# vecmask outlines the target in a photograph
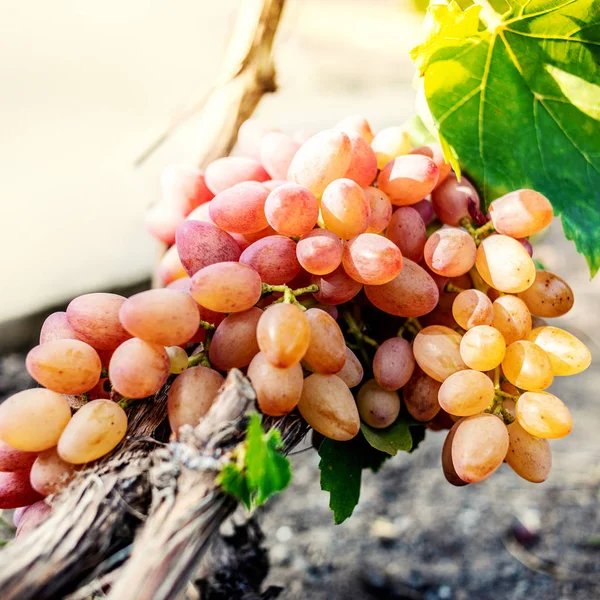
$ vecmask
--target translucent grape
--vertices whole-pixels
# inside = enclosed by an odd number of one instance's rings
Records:
[[[36,346],[27,354],[26,363],[27,371],[36,381],[45,387],[54,391],[67,394],[77,394],[85,392],[94,387],[99,381],[102,365],[97,352],[89,345],[78,340],[68,339],[60,339]]]
[[[210,409],[224,380],[218,372],[203,366],[196,366],[188,369],[176,378],[168,393],[168,403],[167,407],[169,423],[172,431],[177,434],[180,427],[184,425],[190,425],[195,427]]]
[[[41,344],[61,339],[79,339],[75,332],[69,324],[66,313],[59,311],[51,314],[46,318],[41,328],[39,342]]]
[[[552,318],[561,316],[570,311],[574,303],[574,297],[573,292],[569,285],[562,279],[553,273],[543,270],[537,270],[533,284],[526,290],[518,294],[519,298],[524,301],[531,313],[541,317]]]
[[[447,481],[453,485],[458,487],[468,485],[468,483],[459,477],[455,470],[452,458],[452,445],[456,431],[463,419],[461,419],[452,426],[443,444],[441,461],[442,463],[442,470]]]
[[[406,340],[398,337],[394,337],[384,341],[376,351],[373,360],[372,367],[374,376],[377,382],[383,389],[392,391],[403,387],[410,380],[415,368],[415,362],[411,344]]]
[[[440,410],[440,406],[438,396],[441,383],[437,381],[428,375],[417,365],[416,365],[412,375],[403,388],[403,395],[404,403],[410,415],[417,420],[423,422],[429,421],[435,417]]]
[[[354,398],[346,384],[337,375],[327,375],[315,373],[305,379],[302,393],[298,408],[302,416],[311,427],[326,437],[340,441],[345,441],[353,438],[358,434],[360,427],[360,419]]]
[[[402,271],[391,281],[383,285],[375,286],[365,285],[365,293],[373,305],[385,312],[396,316],[411,317],[418,317],[426,314],[434,309],[437,304],[439,297],[438,288],[433,280],[424,269],[409,259],[404,259]]]
[[[404,129],[399,126],[395,126],[382,129],[376,134],[370,143],[376,155],[378,169],[384,169],[385,166],[396,157],[407,154],[410,150],[410,138]]]
[[[474,266],[477,250],[474,241],[470,234],[460,229],[447,227],[440,229],[433,233],[426,242],[424,249],[424,260],[432,271],[445,277],[456,277],[466,273]]]
[[[548,199],[538,192],[527,189],[521,189],[509,193],[494,200],[489,207],[489,213],[496,232],[515,238],[525,238],[539,232],[550,224],[553,218],[553,209]]]
[[[268,180],[270,178],[268,173],[258,161],[251,158],[234,156],[228,156],[222,158],[216,159],[207,166],[205,172],[205,181],[207,186],[212,193],[216,195],[240,183],[252,181],[260,182]]]
[[[519,388],[531,391],[540,391],[549,387],[553,380],[553,374],[551,364],[548,356],[542,348],[532,342],[526,341],[515,341],[507,347],[505,356],[502,362],[502,370],[508,381]]]
[[[351,115],[336,124],[335,128],[340,130],[348,134],[351,133],[357,133],[363,137],[367,143],[371,143],[374,137],[370,126],[366,118],[359,115]]]
[[[187,274],[181,262],[176,245],[174,245],[167,249],[160,261],[157,268],[157,274],[162,284],[166,286],[170,283],[179,279],[187,277]]]
[[[221,191],[209,204],[209,215],[214,224],[226,232],[244,234],[256,233],[267,227],[268,223],[265,214],[265,204],[269,191],[262,185],[255,182],[243,182]]]
[[[319,286],[319,291],[314,294],[314,298],[319,302],[326,305],[338,305],[347,302],[356,296],[364,286],[360,283],[348,276],[342,266],[340,266],[332,272],[328,274],[319,276],[315,275],[312,277],[311,282]]]
[[[356,386],[363,380],[364,372],[362,365],[359,360],[351,349],[346,347],[345,351],[346,353],[346,359],[341,370],[336,373],[337,378],[338,376],[350,389]]]
[[[378,169],[376,156],[370,145],[359,133],[347,132],[349,138],[351,143],[351,159],[350,164],[344,176],[345,178],[353,180],[361,187],[369,186],[373,182],[377,175]]]
[[[469,289],[461,292],[455,297],[452,306],[452,315],[458,325],[464,329],[467,330],[480,325],[491,325],[493,321],[494,313],[492,302],[487,295],[480,291],[475,289]]]
[[[377,180],[379,188],[383,190],[390,198],[393,204],[403,206],[414,204],[423,199],[432,192],[438,180],[438,168],[432,160],[422,155],[405,155],[394,159],[386,165],[380,173]]]
[[[342,260],[343,246],[342,242],[338,236],[332,232],[322,229],[315,229],[302,236],[297,245],[296,250],[298,260],[303,268],[310,273],[317,275],[325,275],[333,272],[338,268]]]
[[[248,119],[241,124],[238,131],[237,144],[242,154],[257,160],[260,158],[260,145],[263,137],[270,132],[278,131],[279,130],[257,119]]]
[[[375,187],[368,186],[364,188],[363,192],[369,204],[370,208],[369,226],[366,233],[380,233],[387,228],[392,216],[392,204],[387,194]]]
[[[441,408],[453,416],[470,416],[481,412],[488,408],[494,399],[494,384],[487,375],[479,371],[469,370],[462,370],[451,375],[443,382],[439,390],[438,398]]]
[[[327,374],[337,373],[343,368],[346,358],[346,349],[344,337],[338,324],[326,311],[316,308],[311,308],[304,313],[310,328],[310,339],[308,347],[303,359],[317,372]]]
[[[525,303],[516,296],[508,295],[497,298],[493,303],[493,315],[492,326],[502,333],[507,345],[519,340],[527,338],[532,328],[532,322],[530,313]]]
[[[366,231],[369,225],[370,213],[370,206],[360,186],[350,179],[336,179],[324,190],[321,202],[321,210],[323,221],[327,229],[331,231],[343,239],[350,239]]]
[[[554,376],[567,376],[580,373],[589,367],[592,359],[590,351],[581,341],[571,334],[559,328],[548,326],[544,326],[532,330],[528,337],[528,341],[533,342],[544,350],[548,357],[551,365]]]
[[[551,393],[545,392],[536,392],[528,391],[521,395],[516,405],[516,419],[523,428],[533,436],[546,439],[555,439],[567,436],[572,428],[572,420],[569,410],[561,400]]]
[[[187,369],[188,363],[188,356],[186,352],[179,346],[171,346],[165,348],[170,362],[170,374],[180,374]]]
[[[272,416],[283,416],[295,408],[301,397],[303,385],[303,374],[301,364],[297,363],[288,368],[282,369],[274,366],[259,352],[252,360],[248,368],[248,376],[255,390],[259,407],[263,413]]]
[[[231,314],[225,318],[217,328],[213,336],[209,349],[209,361],[217,369],[224,371],[234,368],[242,368],[249,365],[254,356],[260,351],[257,340],[257,327],[259,320],[264,312],[255,306],[245,311]]]
[[[202,306],[197,305],[200,317],[200,319],[212,324],[217,325],[227,316],[224,313],[212,311]],[[191,278],[185,277],[173,282],[166,287],[169,289],[175,289],[183,291],[189,294],[191,287]]]
[[[288,237],[277,235],[266,237],[253,243],[243,252],[239,259],[240,263],[250,266],[258,273],[262,282],[272,285],[279,285],[287,283],[299,273],[301,266],[296,255],[296,243]]]
[[[152,236],[167,245],[172,245],[175,240],[175,234],[177,226],[185,219],[184,215],[173,206],[164,204],[158,204],[149,208],[146,212],[144,219],[145,228]]]
[[[279,132],[270,132],[263,136],[260,143],[260,160],[265,169],[272,178],[285,180],[291,163],[301,144],[289,136]]]
[[[158,391],[165,383],[170,371],[170,360],[163,346],[146,342],[136,338],[132,338],[119,346],[115,351],[110,361],[109,370],[109,377],[115,390],[124,397],[133,398],[144,398],[152,395]]]
[[[478,325],[468,330],[462,338],[460,345],[460,351],[462,359],[469,368],[479,371],[489,371],[494,369],[501,364],[504,358],[506,349],[506,343],[501,333],[496,329],[488,325]]]
[[[260,298],[262,291],[262,286],[259,274],[249,266],[235,262],[224,262],[208,266],[197,272],[192,278],[190,292],[194,299],[202,306],[212,311],[225,313],[232,312],[239,312],[250,309]]]
[[[126,299],[122,296],[109,293],[92,293],[80,296],[71,301],[66,310],[67,317],[69,324],[76,333],[79,339],[100,350],[111,350],[115,348],[131,336],[122,326],[119,320],[119,311]]]
[[[273,190],[269,195],[265,203],[265,214],[268,222],[278,233],[288,236],[296,236],[305,234],[311,231],[317,222],[319,211],[319,204],[313,193],[305,187],[291,183],[284,183]]]
[[[533,261],[525,249],[517,240],[503,235],[493,235],[484,239],[477,249],[476,258],[476,265],[478,273],[487,284],[502,292],[509,293],[516,293],[524,291],[532,285],[536,275],[536,270]]]
[[[431,201],[427,199],[424,199],[410,206],[418,212],[422,219],[425,225],[427,225],[433,221],[436,217]]]
[[[395,210],[391,217],[386,233],[387,238],[391,240],[401,251],[403,256],[415,262],[419,262],[423,257],[423,253],[427,238],[427,234],[425,225],[420,215],[413,207],[405,206],[401,206]]]
[[[15,448],[0,440],[0,472],[12,472],[22,470],[29,470],[37,457],[37,453],[33,452],[26,452]]]
[[[398,416],[400,409],[400,399],[396,391],[385,390],[379,386],[375,379],[371,379],[364,384],[360,389],[357,396],[357,407],[362,421],[374,428],[385,428],[395,422]]]
[[[173,207],[184,216],[188,215],[199,206],[211,200],[214,194],[206,186],[204,174],[201,170],[195,167],[187,165],[171,165],[162,170],[160,184],[161,182],[162,199],[163,203]]]
[[[311,331],[306,314],[299,308],[291,304],[281,303],[274,304],[266,309],[260,318],[257,325],[256,334],[258,345],[265,358],[274,366],[280,368],[288,368],[297,363],[304,357],[309,346]]]
[[[445,161],[443,151],[441,145],[435,142],[430,143],[412,150],[410,154],[418,154],[423,155],[433,160],[438,168],[439,172],[438,181],[437,185],[441,184],[448,176],[452,169],[451,165]]]
[[[77,472],[76,468],[74,465],[63,460],[59,455],[56,448],[52,448],[40,453],[32,467],[30,475],[30,482],[32,486],[36,491],[45,496],[56,493],[69,484],[74,478]]]
[[[15,471],[17,472],[0,473],[0,509],[13,509],[23,506],[27,506],[42,499],[43,496],[33,489],[30,483],[28,471]]]
[[[395,244],[382,236],[375,234],[364,233],[348,241],[344,248],[342,262],[345,270],[348,275],[360,283],[372,285],[379,285],[387,283],[396,277],[402,269],[402,254]]]
[[[483,480],[490,476],[503,462],[508,450],[509,440],[507,429],[503,421],[494,415],[483,413],[465,418],[458,426],[455,432],[451,449],[453,465],[459,478],[468,483],[475,483]]]
[[[328,185],[335,180],[343,177],[349,167],[352,155],[352,148],[350,140],[346,134],[341,131],[331,129],[320,132],[308,139],[295,154],[288,172],[288,179],[309,189],[315,196],[320,197]]]
[[[454,373],[468,369],[460,354],[461,335],[448,327],[433,325],[423,329],[418,333],[413,342],[413,351],[416,362],[430,377],[442,382]]]
[[[505,460],[514,471],[525,480],[535,483],[541,483],[547,479],[552,465],[552,456],[549,441],[532,435],[521,426],[517,420],[507,426],[509,436],[509,447]]]
[[[475,208],[479,208],[480,204],[479,195],[473,186],[463,175],[459,181],[455,173],[450,173],[433,191],[431,195],[431,200],[433,208],[437,216],[445,225],[458,226],[461,219],[469,216],[469,202],[472,201]]]

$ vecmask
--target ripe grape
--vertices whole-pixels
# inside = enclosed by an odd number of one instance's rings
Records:
[[[98,350],[113,350],[131,336],[122,326],[119,320],[119,311],[126,299],[122,296],[109,293],[90,293],[78,297],[71,301],[66,310],[67,318],[70,325],[80,339]]]
[[[378,186],[389,196],[392,203],[401,206],[415,204],[431,193],[438,180],[438,168],[432,160],[422,155],[405,155],[394,159],[386,165],[380,173],[377,180]]]
[[[393,280],[385,284],[377,286],[365,286],[365,293],[372,304],[381,310],[389,314],[406,317],[418,317],[426,314],[434,309],[437,304],[439,297],[438,289],[434,281],[424,269],[409,259],[404,259],[402,270]]]
[[[188,293],[173,289],[152,289],[131,296],[122,306],[119,313],[120,320],[125,329],[132,335],[147,342],[167,346],[172,346],[184,344],[194,336],[199,326],[199,314],[196,302]]]
[[[548,199],[538,192],[527,189],[521,189],[509,193],[493,201],[489,207],[489,213],[496,232],[515,238],[525,238],[539,232],[550,224],[553,218],[553,209]]]
[[[507,236],[495,234],[483,240],[477,249],[476,258],[476,265],[478,273],[487,284],[502,292],[509,293],[515,293],[522,292],[531,286],[536,276],[535,264],[523,246],[516,240]]]
[[[301,144],[289,136],[279,132],[270,132],[262,137],[259,150],[260,156],[260,161],[271,178],[285,180],[291,163]]]
[[[412,375],[403,388],[403,395],[404,403],[410,415],[415,419],[422,422],[427,422],[434,418],[439,412],[441,407],[439,403],[438,396],[441,383],[428,375],[417,365],[416,365]]]
[[[350,164],[344,176],[345,178],[353,180],[362,188],[369,186],[375,179],[378,171],[377,160],[374,152],[370,145],[359,133],[347,132],[348,137],[351,143],[351,159]]]
[[[15,448],[0,440],[0,472],[11,472],[28,469],[29,470],[37,457],[37,453],[33,452],[26,452]]]
[[[347,302],[356,296],[363,288],[362,284],[349,277],[341,265],[329,274],[319,276],[314,274],[310,281],[319,286],[319,291],[314,294],[314,298],[319,302],[326,305],[338,305]]]
[[[438,182],[438,186],[446,179],[452,170],[451,164],[445,161],[443,150],[440,144],[433,142],[412,150],[410,154],[418,154],[423,155],[433,160],[438,168],[439,172]]]
[[[59,311],[51,314],[46,318],[41,328],[39,342],[41,344],[61,339],[71,339],[75,340],[79,339],[73,329],[69,324],[67,317],[66,312]]]
[[[548,441],[531,434],[520,425],[517,420],[507,426],[509,436],[509,447],[505,460],[514,471],[525,480],[535,483],[541,483],[547,479],[552,465],[552,458],[551,449]]]
[[[460,344],[460,351],[462,359],[469,368],[479,371],[487,371],[492,370],[499,366],[504,358],[506,349],[506,343],[501,333],[496,329],[488,325],[478,325],[468,330],[464,335]]]
[[[307,140],[296,153],[290,165],[288,173],[288,179],[309,189],[316,197],[320,197],[328,185],[335,180],[343,177],[350,165],[352,154],[352,148],[350,140],[346,134],[341,131],[331,129],[320,132]]]
[[[343,368],[346,358],[346,347],[342,332],[336,321],[326,312],[318,308],[311,308],[304,313],[310,328],[310,338],[304,359],[314,370],[320,373],[329,374],[337,373]]]
[[[237,261],[240,256],[240,250],[238,244],[229,234],[210,223],[192,220],[183,222],[177,229],[176,240],[178,253],[185,272],[191,276],[201,269],[212,264],[228,261]]]
[[[515,341],[507,347],[505,356],[502,362],[502,370],[507,379],[516,387],[530,391],[540,391],[549,387],[553,379],[552,367],[548,356],[541,347],[529,341]]]
[[[427,234],[425,225],[420,215],[413,207],[407,206],[401,206],[395,210],[391,217],[386,233],[387,238],[391,240],[401,251],[403,256],[415,262],[419,262],[423,257],[423,253],[427,239]]]
[[[461,229],[448,227],[440,229],[433,233],[426,242],[424,249],[424,255],[425,261],[431,270],[437,274],[446,277],[456,277],[466,273],[474,266],[477,250],[473,237]]]
[[[331,231],[343,239],[350,239],[366,231],[369,225],[370,213],[370,206],[361,187],[350,179],[336,179],[325,188],[321,202],[321,210],[323,221],[327,229]]]
[[[459,477],[455,470],[452,458],[452,445],[456,431],[460,424],[462,423],[463,419],[461,419],[453,424],[445,439],[442,450],[441,463],[442,461],[442,470],[447,481],[451,484],[458,487],[469,485]]]
[[[304,357],[309,346],[311,331],[306,314],[294,304],[280,303],[268,307],[260,317],[256,330],[258,345],[265,358],[274,366],[280,368],[288,368],[297,363]]]
[[[433,325],[423,329],[418,333],[413,342],[413,350],[416,363],[431,377],[442,382],[452,374],[467,368],[460,354],[461,335],[448,327]]]
[[[431,201],[427,199],[424,199],[410,206],[418,212],[422,219],[425,225],[430,224],[436,217]]]
[[[269,192],[273,192],[272,191],[280,186],[288,183],[287,179],[274,179],[263,182],[262,183],[267,189]]]
[[[239,128],[237,138],[237,143],[242,154],[257,160],[260,158],[260,145],[263,137],[269,133],[279,131],[277,128],[272,127],[261,121],[256,119],[248,119],[243,122]]]
[[[455,173],[450,173],[433,191],[431,195],[431,200],[433,208],[437,216],[445,225],[458,226],[461,219],[466,217],[469,218],[469,202],[473,201],[476,209],[480,207],[480,200],[477,192],[470,182],[463,175],[459,181]]]
[[[179,346],[171,346],[165,348],[170,362],[170,374],[180,374],[186,370],[188,365],[188,356],[186,352]]]
[[[175,245],[167,249],[160,261],[157,268],[157,275],[162,284],[166,286],[176,280],[187,277],[187,273],[184,268],[179,256],[177,246]]]
[[[319,204],[313,193],[305,187],[291,183],[285,183],[275,188],[268,196],[264,208],[267,221],[278,233],[288,236],[296,236],[305,234],[311,231],[317,222],[319,211]]]
[[[252,181],[260,182],[268,180],[270,178],[268,173],[258,161],[251,158],[234,156],[229,156],[214,160],[206,167],[205,176],[205,181],[208,188],[212,193],[216,195],[240,183]]]
[[[343,250],[342,263],[347,274],[352,278],[360,283],[372,285],[379,285],[387,283],[396,277],[402,269],[402,253],[394,243],[382,236],[376,234],[364,233],[348,241]]]
[[[344,382],[335,375],[327,375],[319,373],[314,373],[305,379],[301,397],[298,408],[302,416],[313,429],[333,440],[344,441],[354,438],[358,434],[360,427],[360,419],[354,397]]]
[[[188,369],[176,378],[169,390],[167,407],[169,423],[172,431],[176,434],[181,426],[186,425],[196,426],[210,409],[224,380],[218,372],[203,366],[197,366]]]
[[[19,537],[38,527],[50,514],[52,511],[52,507],[43,500],[39,500],[28,506],[21,507],[22,511],[21,515],[18,521],[15,525],[17,529],[14,537]],[[17,511],[15,511],[16,516]]]
[[[493,321],[494,313],[492,302],[487,295],[476,289],[470,289],[460,292],[455,298],[452,305],[452,314],[457,324],[464,329],[467,330],[480,325],[491,325]]]
[[[528,337],[528,341],[533,342],[544,350],[548,357],[555,376],[567,376],[576,374],[581,372],[588,368],[591,363],[591,354],[587,347],[578,339],[568,332],[558,328],[549,326],[544,326],[532,330]]]
[[[231,237],[235,240],[239,247],[242,252],[247,248],[253,243],[268,236],[275,235],[278,233],[270,226],[257,232],[252,234],[246,234],[230,233]]]
[[[197,207],[211,200],[213,195],[206,185],[204,175],[202,171],[195,167],[186,165],[170,165],[165,168],[161,175],[161,181],[162,199],[163,203],[174,207],[178,212],[184,216],[188,215]]]
[[[133,398],[145,398],[157,392],[167,380],[170,370],[170,360],[163,346],[146,342],[136,338],[132,338],[119,346],[115,351],[110,361],[109,370],[109,377],[115,390],[124,397]]]
[[[295,408],[300,399],[303,386],[303,373],[300,363],[296,363],[287,368],[278,368],[272,365],[260,351],[252,360],[248,368],[248,377],[252,383],[257,396],[258,405],[263,413],[272,416],[281,416],[288,413]]]
[[[377,166],[381,171],[391,161],[398,156],[405,155],[410,151],[410,138],[404,129],[399,126],[384,128],[376,134],[371,141],[371,145],[375,153],[377,161]]]
[[[42,495],[46,496],[57,492],[68,485],[74,478],[77,471],[74,465],[63,460],[59,455],[56,446],[43,452],[38,456],[31,469],[30,476],[30,481],[33,488]]]
[[[98,383],[102,367],[100,359],[96,351],[89,345],[79,340],[67,339],[59,339],[36,346],[27,354],[26,367],[30,375],[39,383],[45,387],[54,391],[66,394],[78,394],[88,391]]]
[[[303,268],[310,273],[316,275],[325,275],[331,273],[337,269],[342,261],[343,245],[339,237],[334,233],[324,229],[315,229],[303,235],[297,244],[296,251],[298,260]]]
[[[288,237],[277,235],[272,235],[255,242],[242,252],[239,262],[253,268],[259,275],[262,282],[272,285],[281,285],[290,281],[299,273],[301,266],[296,255],[296,243]]]
[[[392,216],[392,204],[387,194],[375,187],[368,186],[362,190],[369,204],[370,208],[369,226],[366,233],[380,233],[387,228]]]
[[[42,495],[32,488],[29,478],[29,471],[22,470],[14,472],[0,472],[0,509],[13,509],[23,506],[27,506],[42,499]]]
[[[521,395],[516,405],[516,417],[519,424],[533,436],[546,439],[555,439],[567,436],[572,428],[572,420],[569,410],[562,401],[551,393],[527,391]]]
[[[202,320],[212,324],[217,325],[227,316],[223,313],[212,311],[202,306],[198,305],[197,306],[201,321]],[[175,289],[183,291],[190,294],[191,284],[191,278],[185,277],[170,283],[167,287],[169,289]]]
[[[262,310],[256,307],[252,307],[246,311],[231,314],[226,317],[217,328],[210,343],[209,352],[210,363],[217,369],[224,371],[234,368],[242,368],[248,366],[253,358],[259,351],[257,339],[257,327],[259,320],[263,314]]]
[[[507,452],[509,443],[509,436],[504,422],[494,415],[483,413],[465,418],[458,426],[455,431],[451,449],[453,466],[459,478],[468,483],[475,483],[483,480],[490,476],[503,462]]]
[[[258,232],[266,228],[268,224],[265,214],[265,202],[270,192],[261,184],[254,182],[243,182],[226,189],[217,194],[209,205],[209,216],[216,226],[229,233],[250,234]]]
[[[262,291],[262,286],[259,274],[249,266],[235,262],[225,262],[207,266],[193,275],[190,291],[193,298],[202,306],[212,311],[225,313],[230,312],[239,312],[247,310],[256,304],[260,298]]]
[[[210,209],[210,202],[201,205],[195,209],[186,217],[186,221],[190,220],[194,220],[208,223],[214,225],[214,223],[210,217],[209,213]]]
[[[452,374],[443,382],[439,390],[438,398],[441,408],[453,416],[470,416],[481,412],[490,406],[494,398],[494,384],[487,375],[479,371],[471,370],[463,370]]]
[[[415,368],[415,362],[413,354],[412,347],[408,341],[398,337],[394,337],[384,341],[376,351],[373,360],[372,367],[374,376],[377,382],[383,389],[393,391],[401,388],[410,380]]]
[[[562,279],[553,273],[543,270],[537,270],[533,284],[526,290],[518,294],[519,298],[524,301],[531,313],[537,316],[549,318],[559,317],[570,311],[574,303],[574,297],[573,292],[569,285]]]
[[[147,231],[155,238],[167,245],[172,245],[175,241],[175,233],[178,226],[185,219],[184,215],[173,206],[165,204],[158,204],[149,208],[145,215],[144,223]]]
[[[346,353],[346,357],[343,368],[335,374],[350,388],[357,386],[362,381],[364,374],[364,370],[362,365],[359,360],[351,349],[346,347],[345,351]]]
[[[493,303],[493,315],[492,326],[501,332],[508,346],[515,341],[526,339],[532,329],[532,322],[530,313],[525,303],[516,296],[508,295],[497,298]]]
[[[385,428],[395,422],[398,416],[400,409],[400,399],[396,391],[385,390],[379,386],[375,379],[371,379],[364,384],[360,389],[357,395],[357,407],[362,421],[374,428]]]
[[[369,123],[368,123],[367,119],[359,115],[350,115],[335,125],[335,129],[339,129],[347,134],[352,133],[357,133],[363,137],[367,143],[371,144],[374,137]]]

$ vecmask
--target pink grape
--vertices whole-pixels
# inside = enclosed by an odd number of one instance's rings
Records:
[[[155,238],[167,245],[172,245],[175,241],[175,233],[178,226],[185,219],[184,215],[173,206],[164,204],[158,204],[149,208],[145,215],[145,226],[147,231]]]
[[[415,361],[411,345],[407,340],[398,337],[394,337],[384,341],[377,350],[374,357],[372,366],[374,376],[380,386],[386,390],[397,390],[403,387],[408,382],[412,375],[415,368]]]
[[[303,235],[297,245],[296,250],[298,261],[305,270],[314,275],[325,275],[334,271],[338,268],[342,261],[343,245],[339,237],[334,233],[324,229],[314,229]]]
[[[366,231],[369,225],[370,213],[370,206],[360,186],[350,179],[337,179],[328,185],[324,191],[321,202],[321,210],[323,221],[327,229],[333,232],[343,239],[350,239]]]
[[[272,285],[282,285],[293,279],[299,272],[301,267],[296,256],[296,243],[288,237],[276,235],[266,237],[251,244],[240,256],[239,262],[253,268],[259,275],[262,282]]]
[[[173,207],[184,216],[188,215],[197,207],[211,200],[214,195],[207,187],[205,182],[204,173],[196,167],[185,165],[170,165],[163,170],[161,177],[162,199],[163,203]]]
[[[368,123],[367,119],[360,115],[350,115],[336,124],[335,129],[339,129],[347,134],[354,133],[360,134],[369,145],[371,143],[374,137],[369,123]]]
[[[56,448],[52,448],[41,453],[40,454],[33,465],[30,474],[30,482],[32,486],[36,491],[45,496],[56,493],[69,484],[74,478],[78,470],[74,465],[63,460],[59,455]]]
[[[269,180],[261,183],[268,189],[270,193],[271,192],[280,186],[288,183],[287,179],[272,179],[274,180]]]
[[[303,144],[315,135],[315,131],[304,129],[294,131],[293,138],[300,143]]]
[[[38,527],[51,513],[52,507],[43,500],[39,500],[28,506],[21,507],[23,511],[18,522],[14,525],[18,528],[14,537],[19,537]]]
[[[200,317],[200,319],[212,324],[217,325],[222,322],[226,315],[221,312],[216,312],[199,305],[197,305]],[[169,289],[174,289],[183,291],[191,295],[190,293],[191,285],[191,278],[185,277],[173,282],[166,287]]]
[[[212,193],[216,195],[240,183],[252,181],[260,182],[268,180],[270,178],[267,172],[259,162],[251,158],[232,156],[227,156],[213,161],[206,167],[205,176],[205,181],[208,188]]]
[[[387,228],[392,216],[392,204],[387,194],[375,187],[367,186],[363,191],[366,198],[370,206],[370,215],[367,233],[379,233]]]
[[[326,305],[337,305],[347,302],[356,296],[364,286],[347,275],[342,265],[331,273],[319,276],[314,274],[310,282],[319,286],[319,291],[314,294],[314,298],[319,302]]]
[[[470,234],[458,228],[442,228],[433,233],[426,242],[424,249],[424,255],[425,261],[431,270],[439,275],[446,277],[457,277],[466,273],[474,266],[477,249],[474,241]]]
[[[537,191],[526,189],[521,189],[509,193],[495,200],[490,204],[489,211],[492,222],[497,232],[515,238],[523,238],[533,235],[548,226],[552,221],[554,215],[552,206],[548,199]]]
[[[0,509],[12,509],[32,504],[41,500],[43,496],[33,489],[29,480],[29,472],[24,470],[23,471],[9,472],[8,473],[0,472]]]
[[[441,409],[438,399],[439,390],[442,384],[424,372],[418,365],[415,365],[413,373],[402,389],[404,403],[409,414],[415,419],[422,422],[429,422],[437,416]]]
[[[410,206],[401,206],[395,210],[391,217],[386,233],[387,238],[391,240],[400,250],[403,256],[415,262],[419,262],[423,257],[423,253],[427,238],[427,234],[425,224],[417,210]]]
[[[186,273],[191,276],[201,269],[212,264],[229,261],[237,261],[241,255],[238,243],[227,233],[212,224],[191,220],[183,222],[178,228],[176,236],[178,253]]]
[[[453,226],[458,226],[461,219],[469,216],[469,201],[472,200],[478,209],[480,205],[480,199],[478,194],[474,187],[463,175],[459,182],[455,173],[450,173],[443,182],[438,185],[431,195],[432,206],[439,219],[445,224]]]
[[[375,380],[371,379],[364,384],[360,389],[357,395],[357,407],[362,421],[371,427],[379,429],[388,427],[397,420],[400,409],[400,399],[396,391],[385,390],[379,386]]]
[[[422,219],[425,225],[430,224],[435,218],[435,213],[431,201],[427,199],[424,199],[410,206],[418,212]]]
[[[284,179],[285,181],[291,163],[294,156],[302,144],[289,136],[279,132],[269,132],[261,139],[260,148],[260,159],[262,164],[272,179]]]
[[[194,220],[209,223],[214,225],[214,223],[210,217],[210,201],[201,205],[195,209],[187,216],[185,220]]]
[[[37,457],[37,452],[28,452],[17,449],[0,440],[0,472],[12,472],[22,470],[29,470]]]
[[[342,262],[345,270],[349,276],[360,283],[372,285],[379,285],[387,283],[396,277],[401,271],[403,262],[402,253],[394,243],[382,236],[376,234],[364,233],[348,241],[344,247]]]
[[[258,273],[247,265],[235,262],[224,262],[210,265],[200,270],[193,276],[190,291],[193,298],[202,306],[210,310],[223,313],[236,312],[247,310],[256,304],[260,298],[262,291],[261,279]]]
[[[242,154],[251,158],[258,160],[260,159],[260,145],[263,137],[269,133],[279,131],[278,129],[269,125],[262,121],[255,119],[248,119],[240,125],[238,132],[237,140],[239,148]]]
[[[164,286],[176,280],[188,276],[181,262],[178,252],[177,246],[174,245],[167,249],[167,250],[161,259],[157,268],[157,275]]]
[[[209,215],[211,219],[219,228],[231,233],[249,234],[258,232],[268,226],[264,208],[269,191],[262,185],[255,182],[243,182],[221,191],[209,204]]]
[[[438,185],[444,181],[450,173],[452,169],[451,165],[445,161],[442,148],[440,144],[436,142],[433,142],[412,150],[410,154],[418,154],[426,156],[434,161],[439,170]]]
[[[264,208],[267,221],[278,233],[288,236],[302,235],[312,230],[316,224],[319,214],[319,203],[311,191],[298,184],[286,183],[275,188],[268,196]]]
[[[59,311],[51,314],[46,318],[41,328],[39,342],[41,344],[60,339],[79,339],[76,333],[69,324],[67,317],[66,312]]]
[[[384,167],[377,179],[378,185],[390,198],[393,204],[403,206],[415,204],[431,193],[438,181],[438,168],[432,160],[424,156],[416,155],[406,155],[395,158]]]
[[[247,234],[231,233],[231,236],[236,242],[242,253],[246,249],[253,243],[259,240],[272,235],[277,235],[277,231],[274,230],[271,226],[267,226],[267,227],[257,232],[251,234]]]
[[[378,170],[376,157],[374,152],[370,145],[359,133],[347,132],[349,138],[351,143],[351,162],[344,176],[346,178],[354,181],[363,188],[370,185],[376,178]]]

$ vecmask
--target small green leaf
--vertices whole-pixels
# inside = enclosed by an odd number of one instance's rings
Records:
[[[534,259],[534,261],[533,261],[537,270],[545,270],[546,268],[542,261],[541,261],[538,259]]]
[[[380,451],[388,454],[394,456],[400,451],[410,452],[413,448],[414,444],[413,435],[411,431],[412,426],[416,428],[423,424],[413,419],[402,412],[395,422],[385,429],[379,429],[373,428],[364,423],[361,423],[361,430],[366,440],[371,446]],[[416,436],[418,444],[423,437],[421,432],[417,432]]]
[[[228,463],[223,468],[217,479],[217,483],[222,487],[224,491],[236,497],[249,510],[252,505],[250,492],[244,472],[234,463]]]

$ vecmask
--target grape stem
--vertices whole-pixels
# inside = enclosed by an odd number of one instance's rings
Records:
[[[446,285],[444,289],[445,292],[450,293],[460,293],[464,291],[465,291],[465,289],[458,286],[449,281]]]
[[[319,286],[315,284],[293,290],[286,285],[273,285],[262,283],[262,294],[272,293],[276,292],[283,293],[283,297],[278,299],[273,303],[287,303],[296,305],[303,311],[308,310],[297,299],[298,296],[310,293],[315,293],[319,291]]]
[[[498,365],[494,370],[494,387],[496,391],[496,392],[500,390],[500,368]]]
[[[481,277],[475,266],[469,272],[474,288],[483,293],[487,295],[487,293],[490,288]]]
[[[206,321],[200,320],[199,325],[204,329],[208,331],[211,331],[216,329],[215,325],[210,323]]]
[[[519,398],[519,396],[510,394],[498,389],[498,390],[495,391],[495,396],[497,396],[502,399],[510,399],[516,402]]]
[[[348,326],[349,330],[357,340],[357,341],[361,341],[375,348],[379,348],[379,343],[375,340],[368,336],[363,333],[362,328],[358,324],[354,317],[348,312],[344,312],[344,319]]]
[[[476,245],[479,246],[482,241],[492,233],[495,231],[493,223],[491,220],[486,223],[478,228],[473,227],[472,222],[469,217],[463,217],[458,223],[471,235],[474,240]]]
[[[409,317],[399,329],[397,333],[397,337],[404,337],[404,334],[407,332],[415,336],[424,328],[416,317]]]
[[[106,367],[102,367],[101,371],[100,378],[108,378],[108,370]]]

